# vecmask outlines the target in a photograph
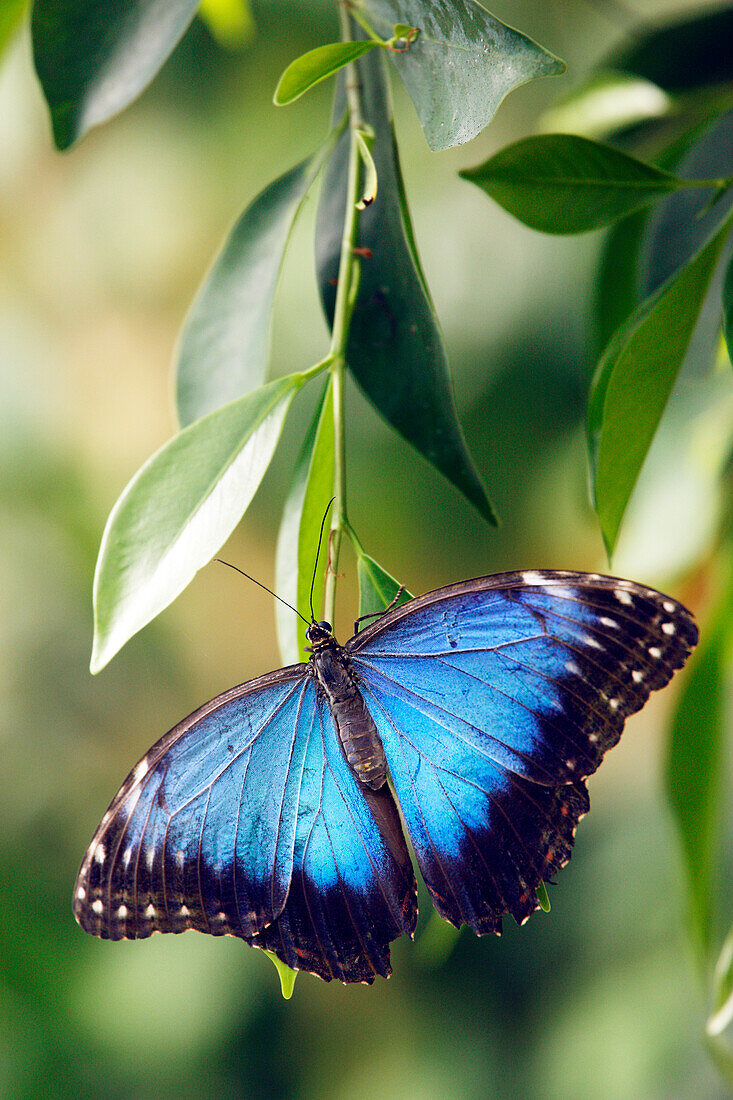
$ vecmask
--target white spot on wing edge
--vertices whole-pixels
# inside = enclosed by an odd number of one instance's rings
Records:
[[[128,910],[126,904],[121,904],[117,911],[117,917],[121,919],[125,919],[128,915]]]
[[[106,854],[104,845],[102,843],[98,843],[95,849],[94,856],[95,861],[100,864],[100,865],[104,863],[105,856]]]
[[[76,895],[78,900],[84,900],[86,897],[86,890],[83,886],[79,886],[78,890]]]
[[[639,670],[632,670],[632,678],[635,683],[638,684],[642,682],[644,678],[644,673]]]
[[[523,583],[527,585],[544,585],[548,579],[538,572],[534,571],[526,571],[521,574]]]
[[[620,603],[629,606],[633,604],[633,600],[630,594],[622,588],[619,587],[614,590],[614,594]]]
[[[673,622],[666,622],[661,624],[661,629],[666,635],[670,636],[676,634],[676,628]]]
[[[677,605],[671,600],[664,600],[662,605],[664,610],[669,614],[674,613],[677,609]]]
[[[156,910],[152,902],[145,908],[144,915],[149,919],[154,919],[156,915]]]
[[[648,651],[649,655],[654,658],[657,659],[661,658],[662,654],[660,647],[656,646],[649,646]]]
[[[565,664],[565,669],[569,672],[576,675],[580,675],[581,671],[579,667],[576,662],[572,660],[568,660]]]
[[[93,902],[92,907],[93,912],[98,915],[102,914],[104,907],[102,901],[98,899]]]
[[[619,625],[618,621],[612,618],[605,616],[601,616],[599,620],[601,624],[609,628],[614,629],[618,629]]]

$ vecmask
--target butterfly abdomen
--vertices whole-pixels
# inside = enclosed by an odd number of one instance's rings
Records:
[[[314,651],[314,665],[317,678],[327,697],[330,709],[347,761],[360,781],[374,790],[381,788],[386,780],[387,768],[385,754],[374,722],[348,666],[343,650],[334,640]]]

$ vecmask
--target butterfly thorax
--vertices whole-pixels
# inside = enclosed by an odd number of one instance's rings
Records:
[[[325,695],[348,762],[358,779],[374,790],[381,788],[386,780],[387,768],[385,754],[374,722],[366,706],[351,669],[346,651],[325,628],[329,624],[319,623],[309,627],[307,635],[312,644],[313,654],[311,661],[316,679]]]

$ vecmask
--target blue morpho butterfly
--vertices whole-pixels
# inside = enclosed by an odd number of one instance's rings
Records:
[[[537,888],[569,860],[577,823],[590,807],[585,781],[620,737],[625,720],[681,668],[699,636],[693,618],[680,603],[638,584],[593,573],[508,572],[452,584],[395,607],[340,647],[328,623],[311,621],[305,633],[313,650],[309,662],[276,670],[223,693],[191,714],[152,747],[123,782],[94,836],[75,883],[74,912],[83,930],[106,939],[145,938],[155,931],[230,934],[273,952],[290,967],[344,982],[368,982],[390,973],[389,943],[417,924],[416,883],[389,777],[418,863],[438,914],[456,926],[466,923],[478,934],[499,933],[505,912],[522,924],[538,906]]]

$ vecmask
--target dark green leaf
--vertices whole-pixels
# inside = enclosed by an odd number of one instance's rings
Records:
[[[690,661],[673,721],[666,768],[667,791],[681,837],[689,890],[689,906],[695,942],[704,960],[710,948],[714,905],[714,872],[720,823],[721,779],[724,773],[727,751],[724,740],[725,720],[730,689],[733,630],[733,562],[729,562],[727,578],[723,580],[721,597],[712,618],[703,631],[700,644]]]
[[[598,365],[589,396],[588,433],[593,475],[594,500],[608,554],[612,554],[623,515],[682,363],[719,258],[729,233],[731,220],[729,215],[705,246],[632,314],[613,337]]]
[[[397,581],[372,558],[361,550],[357,557],[357,570],[359,589],[359,616],[365,616],[383,610],[392,604],[401,586]],[[413,598],[411,593],[403,588],[395,607]]]
[[[310,584],[315,571],[313,602],[318,619],[322,605],[325,582],[325,568],[318,568],[315,560],[321,523],[334,488],[334,434],[332,386],[330,380],[317,407],[294,471],[285,505],[278,538],[276,561],[276,591],[306,617],[310,619]],[[303,623],[287,608],[278,602],[276,606],[276,616],[280,649],[284,664],[308,660]],[[328,550],[326,538],[318,560],[326,559]]]
[[[318,47],[295,59],[286,69],[281,76],[274,94],[273,100],[276,105],[286,105],[296,100],[312,87],[327,78],[333,75],[350,63],[375,47],[378,44],[371,40],[334,43]]]
[[[291,400],[306,378],[298,373],[276,381],[208,415],[179,433],[147,462],[129,483],[110,514],[103,537],[94,582],[95,635],[91,671],[98,672],[132,635],[148,623],[175,598],[227,539],[247,508],[271,460]]]
[[[313,161],[306,160],[269,185],[244,212],[233,228],[192,304],[181,334],[177,371],[177,399],[179,419],[185,425],[261,385],[266,375],[272,307],[282,263],[294,220],[315,173]]]
[[[534,78],[562,73],[565,64],[529,38],[504,24],[474,0],[354,0],[354,6],[384,39],[389,39],[397,23],[419,28],[419,36],[404,52],[392,52],[390,56],[412,99],[431,149],[438,150],[469,141],[480,133],[491,120],[503,98],[513,89]]]
[[[642,211],[617,224],[610,230],[603,244],[594,291],[596,303],[595,317],[597,326],[596,339],[596,350],[599,355],[608,344],[614,333],[638,306],[642,297],[640,269],[644,234],[648,224],[649,211]]]
[[[729,357],[733,362],[733,258],[731,258],[727,268],[723,291],[724,331]]]
[[[92,127],[109,119],[133,101],[156,74],[178,42],[196,13],[199,0],[39,0],[35,0],[32,11],[32,26],[34,61],[51,113],[55,142],[60,149],[65,149]]]
[[[615,52],[607,63],[613,68],[641,75],[668,91],[678,92],[723,85],[733,80],[733,51],[730,46],[733,39],[733,9],[728,5],[724,10],[682,19],[672,26],[664,25],[644,36],[634,36],[632,46]]]
[[[472,502],[488,522],[497,522],[469,456],[457,418],[445,350],[439,328],[415,255],[411,226],[407,220],[381,55],[374,53],[357,62],[362,86],[366,121],[375,129],[373,153],[379,180],[378,198],[360,216],[359,246],[372,252],[362,260],[358,297],[351,324],[347,353],[348,365],[360,385],[382,416]],[[329,163],[319,209],[316,243],[320,290],[327,317],[332,321],[344,218],[349,136],[343,135]],[[343,113],[343,91],[337,99],[336,118]]]
[[[552,134],[526,138],[506,147],[476,168],[462,171],[460,175],[478,185],[510,213],[530,227],[547,233],[574,234],[600,228],[631,214],[666,194],[690,186],[690,184],[609,146],[570,134]]]

